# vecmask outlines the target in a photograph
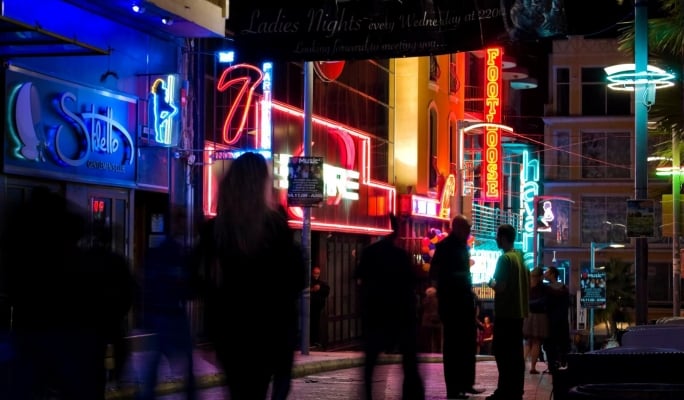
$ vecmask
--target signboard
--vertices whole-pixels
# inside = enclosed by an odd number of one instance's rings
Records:
[[[596,272],[583,272],[580,277],[580,305],[584,308],[606,308],[606,275],[605,271],[598,271]]]
[[[5,92],[6,116],[5,120],[4,171],[13,173],[74,181],[125,186],[134,186],[136,177],[137,153],[136,139],[138,106],[137,98],[101,89],[94,88],[63,80],[10,65],[5,72]]]
[[[289,206],[309,207],[321,205],[324,199],[323,157],[290,157],[288,164],[288,181],[287,202]]]
[[[627,200],[627,237],[654,237],[655,217],[655,205],[653,200],[645,199],[640,200]]]
[[[251,0],[247,1],[231,1],[227,27],[241,54],[249,54],[253,57],[302,61],[372,59],[423,56],[478,50],[491,45],[522,38],[554,37],[565,34],[564,0],[538,2],[525,2],[518,0],[435,1],[407,0],[400,1],[388,0],[306,1],[276,2],[269,0]]]

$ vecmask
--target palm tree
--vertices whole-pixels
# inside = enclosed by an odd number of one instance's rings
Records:
[[[648,19],[648,47],[652,58],[660,59],[664,64],[675,66],[674,71],[677,77],[676,90],[671,89],[658,92],[658,100],[649,111],[649,116],[657,122],[658,127],[669,135],[673,131],[682,134],[684,130],[684,115],[682,111],[684,103],[684,90],[682,90],[682,80],[684,64],[684,24],[684,2],[680,0],[651,0],[657,6],[656,17]],[[633,52],[635,35],[634,22],[630,21],[624,23],[619,30],[618,43],[618,49],[627,52]]]
[[[606,278],[606,309],[595,309],[595,321],[598,323],[603,322],[606,326],[606,331],[609,338],[615,338],[618,331],[618,323],[624,322],[628,323],[632,323],[632,316],[629,310],[633,308],[635,300],[635,293],[634,276],[630,263],[612,257],[605,266]]]

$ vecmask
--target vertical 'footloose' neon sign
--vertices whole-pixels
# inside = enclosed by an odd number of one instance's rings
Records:
[[[487,202],[501,202],[502,196],[501,151],[501,138],[500,129],[496,126],[485,126],[484,145],[484,159],[483,200]],[[487,123],[497,124],[501,122],[501,95],[500,90],[501,86],[502,48],[488,48],[486,52],[485,75],[485,119]]]

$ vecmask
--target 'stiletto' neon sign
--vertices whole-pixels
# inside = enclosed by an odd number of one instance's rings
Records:
[[[485,127],[484,148],[484,160],[485,172],[483,181],[483,200],[487,202],[500,202],[502,197],[501,148],[501,137],[500,130],[495,125],[489,125]],[[488,48],[486,52],[485,75],[485,122],[496,124],[501,122],[501,100],[500,92],[501,84],[502,48]]]
[[[529,151],[523,151],[522,155],[523,159],[521,168],[520,179],[520,191],[521,195],[520,204],[520,214],[523,220],[522,239],[522,250],[525,257],[524,261],[527,267],[533,267],[535,263],[533,250],[535,245],[534,239],[536,222],[534,216],[535,215],[534,208],[536,207],[535,198],[539,193],[540,164],[537,159],[530,160]]]

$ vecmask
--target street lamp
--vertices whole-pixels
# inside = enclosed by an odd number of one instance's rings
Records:
[[[647,198],[648,177],[647,172],[647,147],[648,109],[655,101],[655,89],[671,86],[668,82],[674,77],[661,70],[655,70],[648,66],[648,0],[636,0],[634,4],[634,63],[631,71],[616,72],[612,67],[606,68],[611,88],[625,90],[634,91],[635,119],[634,123],[635,137],[634,162],[635,168],[635,200],[642,200]],[[634,267],[635,271],[635,312],[637,324],[646,324],[648,311],[648,294],[647,287],[648,269],[648,242],[645,236],[635,237]]]
[[[599,243],[591,242],[590,247],[590,270],[593,274],[596,270],[595,265],[595,252],[608,248],[623,248],[625,244],[609,243]],[[589,335],[590,337],[590,344],[589,342],[590,351],[594,351],[594,329],[595,321],[594,310],[595,308],[593,304],[589,309],[590,329]]]

